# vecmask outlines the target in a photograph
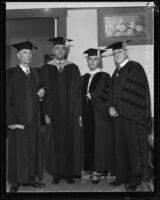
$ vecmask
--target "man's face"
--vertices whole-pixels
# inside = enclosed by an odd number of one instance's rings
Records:
[[[114,61],[118,64],[122,63],[127,57],[127,51],[122,49],[116,49],[112,51],[114,52],[113,53]]]
[[[67,47],[64,45],[55,45],[52,50],[53,50],[53,53],[56,59],[59,60],[63,60],[65,57],[67,53]]]
[[[89,69],[92,70],[96,69],[98,66],[98,57],[96,56],[89,56],[87,59]]]
[[[32,50],[28,49],[23,49],[21,50],[17,53],[18,60],[19,59],[21,63],[22,64],[30,64],[32,60],[33,52]]]

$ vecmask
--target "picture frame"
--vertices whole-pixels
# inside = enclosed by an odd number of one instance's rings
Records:
[[[98,46],[107,46],[115,42],[127,40],[131,40],[130,44],[133,45],[140,45],[153,44],[154,12],[154,11],[153,7],[149,7],[145,6],[147,7],[121,7],[101,8],[97,9],[98,34]]]

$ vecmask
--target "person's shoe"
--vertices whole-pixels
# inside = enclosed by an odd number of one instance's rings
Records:
[[[20,185],[18,184],[16,185],[12,185],[9,190],[10,193],[17,193],[18,190]]]
[[[38,182],[34,181],[32,183],[31,181],[31,186],[37,188],[41,188],[45,187],[45,184],[43,183]]]
[[[142,184],[141,183],[141,182],[139,179],[138,181],[134,182],[136,181],[128,183],[125,185],[126,190],[129,191],[133,191],[133,192],[137,190],[138,185]]]
[[[129,185],[127,188],[125,187],[127,191],[135,192],[137,189],[138,185],[137,184],[135,185]]]
[[[92,184],[98,184],[99,183],[99,179],[95,180],[92,179]]]
[[[66,179],[65,177],[66,182],[70,184],[74,184],[75,182],[71,177],[67,177]]]
[[[122,184],[122,182],[118,181],[113,181],[115,182],[111,182],[110,185],[111,186],[118,186]]]
[[[27,183],[21,185],[24,186],[31,186],[37,188],[41,188],[45,187],[45,184],[43,183],[38,182],[34,181]]]
[[[54,178],[53,179],[52,184],[58,184],[60,182],[61,178],[60,176],[56,175],[52,177]]]
[[[98,184],[99,182],[99,174],[97,172],[93,172],[92,179],[92,184]]]
[[[130,182],[125,182],[124,185],[125,189],[128,191],[130,186],[129,183]]]

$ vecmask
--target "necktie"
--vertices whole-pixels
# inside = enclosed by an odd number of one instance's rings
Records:
[[[30,71],[27,67],[26,72],[26,74],[29,79],[30,77]]]
[[[59,72],[62,73],[63,69],[62,65],[61,67],[61,62],[59,60]]]
[[[120,67],[119,65],[116,69],[116,75],[119,76],[119,73]]]

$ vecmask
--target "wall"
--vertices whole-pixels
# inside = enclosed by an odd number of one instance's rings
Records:
[[[97,48],[98,44],[97,21],[97,11],[94,7],[94,9],[81,9],[71,10],[73,9],[68,10],[67,23],[67,37],[72,39],[74,40],[73,44],[74,46],[70,48],[70,53],[68,59],[75,63],[79,66],[81,73],[82,74],[86,73],[88,70],[86,63],[85,55],[83,53],[86,49],[91,48]],[[130,59],[136,60],[137,62],[141,63],[145,70],[149,81],[149,85],[151,94],[152,114],[153,117],[154,113],[154,100],[154,60],[153,49],[154,51],[153,45],[136,45],[134,46],[129,46],[129,53]],[[104,57],[103,60],[104,67],[103,71],[107,71],[111,76],[115,68],[114,65],[112,56],[108,57]],[[111,53],[111,51],[110,50],[105,53],[107,55]]]
[[[43,20],[23,19],[17,20],[13,19],[11,20],[7,20],[6,23],[6,34],[7,54],[6,52],[7,57],[6,61],[7,67],[8,68],[15,66],[19,62],[16,55],[17,51],[15,51],[17,50],[10,45],[12,44],[28,40],[28,39],[34,44],[39,48],[34,52],[34,54],[33,59],[31,65],[35,67],[39,67],[43,65],[44,63],[44,55],[47,54],[52,54],[51,50],[51,46],[50,42],[47,42],[48,39],[54,36],[54,20],[49,19]]]

